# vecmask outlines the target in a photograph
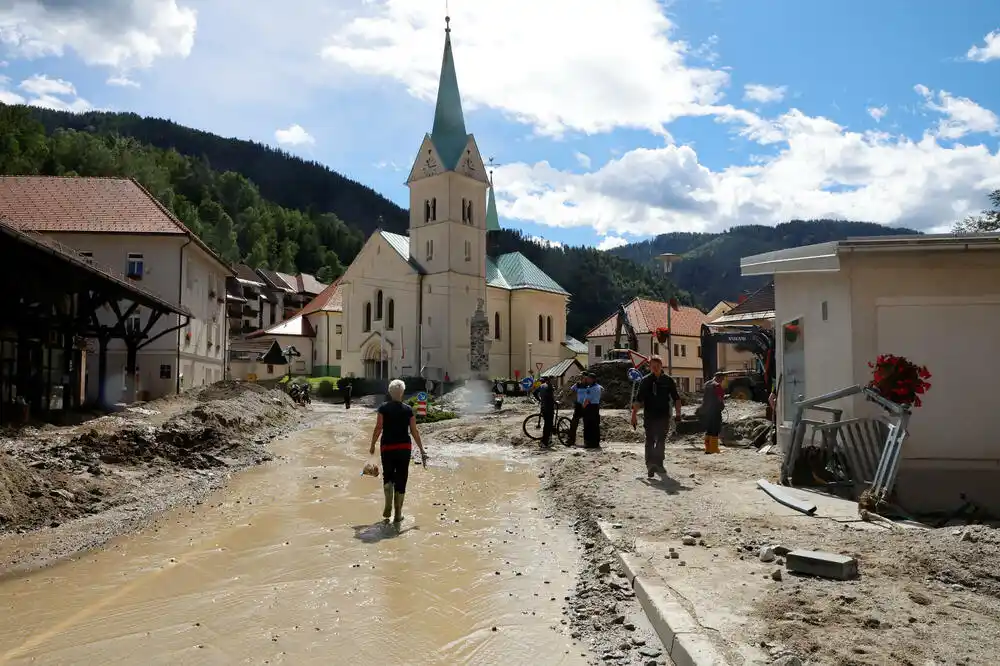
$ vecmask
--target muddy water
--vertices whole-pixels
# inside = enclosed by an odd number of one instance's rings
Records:
[[[561,624],[563,600],[572,588],[578,558],[570,532],[546,519],[536,497],[537,471],[524,461],[501,458],[499,451],[428,443],[433,459],[427,470],[412,467],[402,530],[380,526],[381,481],[359,476],[367,448],[360,426],[368,426],[370,411],[350,410],[351,425],[343,425],[343,410],[325,423],[274,444],[285,462],[241,474],[228,488],[197,507],[177,512],[146,532],[119,540],[99,552],[0,585],[0,664],[386,664],[582,664],[586,661]]]

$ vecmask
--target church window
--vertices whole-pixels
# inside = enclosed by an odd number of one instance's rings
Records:
[[[471,261],[471,241],[466,240],[464,245],[465,249],[465,261],[467,262]]]
[[[462,200],[462,221],[463,223],[467,221],[467,209],[466,205],[467,201],[464,197]]]
[[[430,221],[431,217],[431,208],[429,200],[425,200],[424,205],[424,219],[425,223]]]
[[[496,311],[494,318],[494,339],[499,340],[501,339],[501,324],[500,313]]]
[[[383,294],[382,290],[378,290],[376,294],[375,316],[375,320],[383,320]]]
[[[431,198],[431,211],[430,213],[431,221],[436,221],[436,198]]]
[[[428,261],[433,259],[433,241],[434,240],[430,239],[426,241],[426,258]]]
[[[394,307],[394,300],[390,298],[388,301],[387,305],[386,324],[385,328],[388,330],[394,330],[394,320],[395,316]]]
[[[551,316],[546,317],[546,337],[548,342],[552,342],[552,325],[553,321]]]
[[[470,225],[473,224],[473,202],[470,200],[467,205],[467,210],[466,217],[467,221]]]
[[[538,315],[538,341],[544,341],[544,319],[542,315]]]
[[[366,302],[364,306],[363,332],[367,332],[371,331],[372,319],[372,307],[370,302]]]

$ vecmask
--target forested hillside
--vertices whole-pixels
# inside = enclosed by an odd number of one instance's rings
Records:
[[[694,299],[705,308],[711,308],[721,300],[736,299],[740,292],[760,288],[768,278],[742,278],[740,272],[740,258],[756,254],[811,244],[844,239],[848,237],[919,233],[906,228],[891,228],[872,223],[831,220],[802,221],[797,220],[774,226],[748,225],[735,227],[722,233],[673,233],[660,235],[651,240],[619,247],[610,252],[616,256],[650,266],[658,264],[655,257],[664,253],[680,254],[683,259],[674,265],[671,277],[678,287],[691,293]]]

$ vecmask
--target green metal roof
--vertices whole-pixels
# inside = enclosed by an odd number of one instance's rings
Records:
[[[499,231],[501,228],[499,222],[495,198],[494,191],[491,183],[488,195],[488,202],[486,216],[486,231]]]
[[[510,290],[530,289],[568,295],[569,293],[522,254],[517,252],[502,255],[494,259],[490,257],[487,261],[487,283],[492,286]]]
[[[466,129],[450,37],[450,27],[447,26],[444,50],[431,139],[443,163],[443,167],[450,171],[456,168],[468,142],[468,133]]]

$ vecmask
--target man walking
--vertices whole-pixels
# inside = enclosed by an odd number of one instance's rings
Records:
[[[551,444],[555,413],[555,393],[549,377],[543,377],[540,384],[534,393],[535,398],[540,402],[540,411],[543,422],[543,429],[541,445],[544,448],[548,448]]]
[[[341,393],[344,400],[345,408],[350,409],[351,404],[352,384],[349,378],[342,377],[337,381],[337,386]]]
[[[724,400],[724,390],[723,386],[724,378],[723,372],[718,371],[714,373],[713,378],[705,383],[703,399],[701,409],[701,415],[706,434],[704,444],[706,454],[713,454],[720,453],[719,444],[719,439],[723,422]]]
[[[643,377],[640,383],[635,401],[632,406],[631,425],[636,428],[638,411],[642,407],[644,416],[645,444],[645,461],[648,478],[652,478],[656,472],[665,473],[664,463],[666,438],[669,431],[671,406],[674,406],[675,418],[680,421],[682,402],[673,379],[664,373],[662,359],[655,355],[649,358],[650,373]]]
[[[588,373],[589,379],[586,398],[583,404],[583,413],[582,417],[584,429],[584,448],[600,448],[600,404],[603,388],[597,381],[593,374]]]
[[[584,403],[586,402],[590,379],[588,373],[584,372],[577,381],[571,388],[575,395],[573,410],[570,426],[565,445],[569,447],[575,446],[576,436],[584,410]]]

